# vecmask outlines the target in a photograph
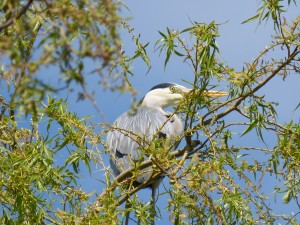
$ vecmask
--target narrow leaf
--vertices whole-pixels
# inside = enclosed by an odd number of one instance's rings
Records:
[[[254,120],[242,134],[241,136],[243,136],[249,132],[257,125],[258,121],[259,120]]]
[[[256,15],[242,22],[242,24],[244,24],[255,20],[259,18],[259,14]]]

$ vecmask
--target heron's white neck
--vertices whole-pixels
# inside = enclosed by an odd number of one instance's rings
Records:
[[[165,106],[166,108],[167,102],[162,101],[165,100],[159,96],[155,95],[149,95],[147,94],[144,98],[141,104],[142,107],[145,107],[154,108],[164,113],[165,113],[163,109]]]

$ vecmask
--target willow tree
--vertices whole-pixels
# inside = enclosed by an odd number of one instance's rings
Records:
[[[300,126],[294,121],[284,124],[277,123],[276,105],[257,93],[276,76],[299,75],[300,33],[300,17],[288,22],[284,17],[284,6],[296,4],[292,1],[262,1],[256,15],[244,22],[272,23],[274,30],[273,40],[266,48],[261,50],[253,61],[245,63],[242,70],[238,71],[223,62],[216,42],[219,35],[217,21],[207,24],[200,21],[192,22],[191,26],[179,32],[176,28],[159,31],[161,38],[156,44],[157,52],[165,56],[163,65],[167,67],[170,57],[180,57],[191,67],[194,79],[188,81],[195,90],[175,109],[184,119],[184,135],[180,139],[183,147],[171,152],[169,143],[159,144],[150,159],[114,178],[107,164],[107,157],[111,150],[105,146],[105,135],[112,127],[108,124],[96,124],[79,117],[68,109],[68,100],[56,98],[63,92],[70,90],[75,85],[81,88],[76,92],[69,92],[97,107],[93,92],[89,92],[88,74],[94,74],[100,88],[123,92],[134,92],[127,75],[133,75],[130,64],[140,57],[151,70],[146,50],[147,45],[140,42],[139,35],[135,35],[128,21],[118,14],[125,6],[117,1],[103,0],[99,1],[79,0],[12,1],[4,0],[0,3],[1,14],[0,33],[1,64],[0,119],[0,175],[1,223],[6,224],[109,224],[120,224],[126,212],[122,203],[131,197],[131,210],[135,221],[146,224],[153,220],[151,206],[140,200],[137,193],[141,187],[131,188],[129,184],[142,169],[151,166],[155,172],[153,177],[165,175],[170,183],[164,194],[169,200],[167,209],[161,209],[158,204],[156,211],[165,210],[169,215],[169,222],[176,224],[248,224],[284,222],[288,224],[296,224],[300,213],[299,191],[300,187],[299,166]],[[101,168],[105,176],[94,179],[105,183],[106,188],[87,193],[78,187],[79,164],[83,164],[89,169],[93,163]],[[294,211],[286,215],[277,215],[270,206],[266,197],[260,191],[267,183],[263,178],[271,176],[279,184],[273,191],[282,195],[284,204],[293,204]],[[244,136],[255,133],[263,142],[264,134],[273,133],[272,148],[261,146],[243,146],[232,134],[242,126]],[[218,82],[228,87],[229,96],[224,102],[208,99],[202,93]],[[119,31],[125,29],[132,38],[136,53],[129,55],[123,49]],[[48,81],[43,74],[47,69],[54,69],[58,72]],[[272,58],[272,52],[281,49],[281,58]],[[57,163],[57,158],[64,154],[63,163]],[[236,115],[234,121],[226,118],[232,114]],[[264,155],[260,158],[253,158],[257,152]],[[91,61],[94,68],[85,68]],[[194,140],[200,140],[196,147]]]

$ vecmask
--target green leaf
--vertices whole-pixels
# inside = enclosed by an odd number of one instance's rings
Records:
[[[175,50],[174,49],[174,53],[178,56],[182,57],[186,55],[182,54],[179,52]]]
[[[300,106],[300,101],[299,103],[294,110],[295,112]]]
[[[166,69],[166,66],[170,58],[172,51],[169,49],[168,49],[166,54],[166,58],[164,62],[164,69]]]
[[[258,123],[258,122],[257,118],[256,120],[252,121],[248,127],[242,134],[241,136],[243,136],[249,132],[254,128],[255,128]]]
[[[163,36],[164,39],[167,39],[167,36],[163,33],[160,31],[158,31],[161,36]]]
[[[284,203],[287,204],[289,203],[293,196],[293,191],[291,190],[289,190],[284,194],[283,199]]]
[[[288,0],[288,4],[289,6],[292,0]],[[297,5],[296,2],[296,0],[293,0],[293,2],[296,6]]]
[[[184,33],[194,29],[194,27],[190,27],[183,30],[179,32],[181,33]]]
[[[244,24],[255,20],[259,18],[260,14],[258,14],[242,22],[242,24]]]

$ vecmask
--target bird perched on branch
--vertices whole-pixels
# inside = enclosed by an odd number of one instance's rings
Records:
[[[150,90],[141,101],[135,112],[124,112],[113,124],[111,130],[107,136],[107,144],[112,153],[110,159],[111,168],[115,176],[117,176],[124,171],[133,167],[135,163],[148,160],[150,156],[149,154],[142,151],[149,143],[155,141],[152,139],[167,139],[175,141],[177,136],[177,138],[183,134],[183,129],[182,122],[176,114],[164,111],[163,109],[170,106],[175,106],[192,90],[180,85],[172,83],[163,83],[157,85],[150,89]],[[150,181],[153,171],[149,168],[145,168],[136,178],[133,184],[136,186],[143,184]],[[159,177],[149,183],[148,187],[152,188],[152,201],[154,202],[156,191],[163,177]],[[205,95],[211,97],[218,97],[227,95],[227,92],[213,91],[205,91]],[[128,222],[128,217],[126,220],[126,225]]]

